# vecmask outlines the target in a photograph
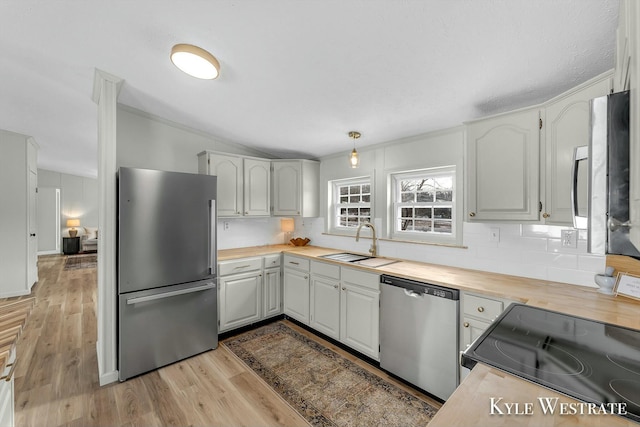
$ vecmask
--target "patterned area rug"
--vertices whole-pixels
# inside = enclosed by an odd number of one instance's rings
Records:
[[[89,268],[96,268],[97,264],[97,254],[91,254],[87,255],[80,255],[68,256],[65,261],[64,270],[82,269]]]
[[[222,345],[228,348],[261,377],[297,411],[314,426],[425,426],[436,413],[435,408],[319,344],[293,330],[280,322],[276,322],[223,341]]]

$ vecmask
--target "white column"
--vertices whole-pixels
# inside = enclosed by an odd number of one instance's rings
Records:
[[[93,100],[98,106],[98,188],[99,230],[98,249],[97,338],[96,345],[100,386],[117,381],[118,377],[116,347],[117,349],[116,310],[117,305],[116,296],[116,144],[116,118],[118,93],[123,81],[117,77],[96,69],[94,79]]]

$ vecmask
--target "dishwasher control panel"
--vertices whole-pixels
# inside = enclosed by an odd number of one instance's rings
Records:
[[[383,284],[400,287],[414,292],[452,300],[459,300],[459,290],[422,282],[414,281],[414,280],[385,275],[380,276],[380,282]]]

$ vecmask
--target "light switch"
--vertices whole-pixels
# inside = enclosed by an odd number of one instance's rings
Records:
[[[489,240],[492,242],[499,242],[500,240],[500,228],[498,227],[493,227],[491,228],[490,229],[490,233]]]

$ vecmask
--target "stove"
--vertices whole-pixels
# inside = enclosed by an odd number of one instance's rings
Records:
[[[603,404],[626,403],[627,418],[640,422],[640,331],[520,304],[511,304],[473,344],[462,355],[462,365],[471,369],[478,361],[587,403]]]

